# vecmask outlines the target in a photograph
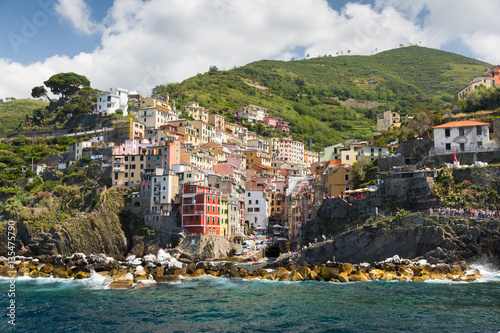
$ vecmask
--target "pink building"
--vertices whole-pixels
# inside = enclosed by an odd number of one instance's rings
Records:
[[[279,118],[270,116],[266,116],[264,119],[263,123],[267,125],[270,125],[276,127],[277,123],[282,119]]]
[[[225,129],[225,117],[217,114],[212,114],[211,112],[208,116],[209,122],[215,126],[216,131],[224,131]]]
[[[140,150],[140,149],[152,147],[151,143],[146,139],[136,139],[134,140],[126,140],[122,145],[118,146],[112,148],[113,155],[126,155],[139,154]]]
[[[170,140],[165,142],[164,146],[160,147],[161,151],[162,167],[171,170],[173,165],[180,163],[180,154],[181,140]]]
[[[290,138],[284,138],[280,141],[279,148],[279,158],[284,161],[287,162],[303,164],[304,162],[304,145],[302,142],[294,141]]]
[[[283,121],[281,118],[276,124],[276,126],[275,127],[285,133],[289,134],[290,131],[289,122]]]

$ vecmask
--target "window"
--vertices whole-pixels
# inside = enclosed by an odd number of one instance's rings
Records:
[[[344,181],[349,181],[349,174],[346,174],[344,178],[346,180]]]
[[[451,144],[450,143],[446,143],[446,145],[445,149],[447,150],[451,150]]]
[[[252,204],[252,200],[249,200],[249,204]]]
[[[346,155],[346,160],[349,160],[350,158],[350,156],[348,155]]]
[[[134,172],[131,172],[131,177],[134,177]]]
[[[478,141],[477,144],[478,147],[481,147],[483,145],[482,141]]]
[[[118,174],[119,173],[115,172],[115,180],[118,180]]]
[[[259,202],[260,201],[256,200],[255,204],[259,204]]]
[[[128,173],[125,173],[125,177],[128,177]]]
[[[125,158],[125,161],[128,161],[128,156],[125,156],[124,160]]]
[[[480,126],[476,126],[476,134],[478,135],[482,135],[482,127]]]
[[[253,208],[249,208],[248,207],[247,212],[253,212]]]
[[[194,186],[190,186],[190,191],[194,191]]]
[[[251,195],[250,191],[249,193],[248,191],[248,197],[252,196]]]
[[[254,210],[254,212],[260,212],[260,208],[259,207],[255,207]]]
[[[460,150],[463,151],[465,150],[465,144],[464,143],[460,143]]]
[[[450,137],[450,129],[445,129],[445,137]]]
[[[462,128],[459,129],[459,134],[460,136],[464,136],[464,129]]]

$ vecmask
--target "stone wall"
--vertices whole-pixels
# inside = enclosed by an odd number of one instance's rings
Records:
[[[500,163],[500,150],[492,150],[494,151],[473,152],[456,153],[457,159],[461,165],[473,165],[477,161],[486,162],[490,164]],[[439,167],[443,163],[453,163],[453,157],[450,153],[446,155],[437,155],[431,156],[433,163],[434,167]]]
[[[176,246],[182,241],[183,235],[183,231],[181,227],[180,221],[177,217],[177,205],[169,216],[163,216],[158,214],[154,214],[146,215],[144,219],[146,226],[156,231],[158,235],[158,239],[160,247],[164,247],[169,244],[172,246]]]

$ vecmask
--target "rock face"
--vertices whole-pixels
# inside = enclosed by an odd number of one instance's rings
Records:
[[[368,216],[357,207],[349,204],[342,199],[334,198],[324,200],[317,214],[316,219],[306,224],[302,229],[304,239],[311,240],[319,235],[324,234],[330,236],[343,231],[348,221],[354,224],[359,223],[361,224]]]
[[[342,234],[330,241],[319,243],[301,252],[297,261],[313,264],[318,262],[325,263],[335,255],[337,261],[346,262],[376,262],[395,255],[410,259],[419,258],[425,259],[432,263],[444,262],[449,263],[465,260],[469,262],[478,261],[487,261],[496,265],[500,265],[500,221],[490,220],[461,219],[450,217],[424,216],[419,212],[406,217],[398,222],[388,222],[365,226]]]
[[[126,189],[113,189],[106,192],[106,200],[102,202],[89,214],[84,214],[56,224],[47,230],[34,229],[32,225],[22,222],[16,222],[16,254],[36,257],[58,255],[69,256],[75,253],[103,253],[117,259],[123,259],[125,255],[133,249],[135,254],[142,256],[146,250],[158,250],[149,246],[157,242],[155,235],[148,232],[135,233],[128,227],[132,217],[119,209],[124,206],[124,197]],[[7,256],[6,233],[0,233],[0,255]],[[24,251],[20,250],[24,247]]]
[[[210,259],[216,259],[227,258],[234,255],[241,250],[241,245],[233,243],[220,236],[216,236],[197,235],[186,237],[179,246],[179,250],[184,251],[185,258],[192,261],[200,261]]]

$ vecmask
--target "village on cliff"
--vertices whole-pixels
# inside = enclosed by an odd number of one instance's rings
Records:
[[[438,197],[429,195],[441,168],[445,163],[452,168],[479,168],[498,161],[500,125],[494,118],[490,122],[466,120],[452,121],[433,127],[430,137],[417,137],[410,141],[397,141],[385,146],[374,145],[369,141],[350,140],[313,152],[310,144],[297,141],[290,136],[290,123],[269,114],[269,109],[256,105],[241,106],[233,111],[236,119],[269,127],[284,133],[282,137],[261,137],[244,126],[230,121],[220,114],[213,113],[192,100],[179,111],[167,94],[144,97],[137,93],[120,88],[112,88],[98,95],[94,114],[96,118],[113,116],[112,125],[64,135],[91,139],[74,143],[66,154],[57,154],[44,159],[43,164],[31,164],[22,171],[32,170],[34,176],[69,168],[72,164],[87,161],[89,168],[98,169],[108,178],[102,194],[121,187],[133,189],[124,208],[143,219],[146,227],[164,234],[159,247],[174,247],[183,239],[192,239],[198,250],[210,239],[224,239],[241,245],[233,255],[256,260],[265,256],[266,245],[278,246],[277,255],[300,251],[317,243],[335,238],[335,229],[324,228],[319,220],[325,218],[321,208],[329,202],[345,212],[353,208],[366,219],[397,215],[400,208],[405,208],[404,213],[439,214],[448,216],[485,218],[495,215],[488,208],[471,210],[466,207],[442,208]],[[363,161],[369,164],[377,160],[378,169],[368,187],[356,188],[354,184],[354,165]],[[500,81],[498,66],[489,70],[485,76],[474,80],[457,95],[463,100],[480,85],[493,86]],[[377,121],[378,132],[401,126],[403,118],[398,111],[386,110]],[[56,136],[54,132],[24,132],[24,136],[33,138]],[[317,274],[330,275],[319,267]]]

